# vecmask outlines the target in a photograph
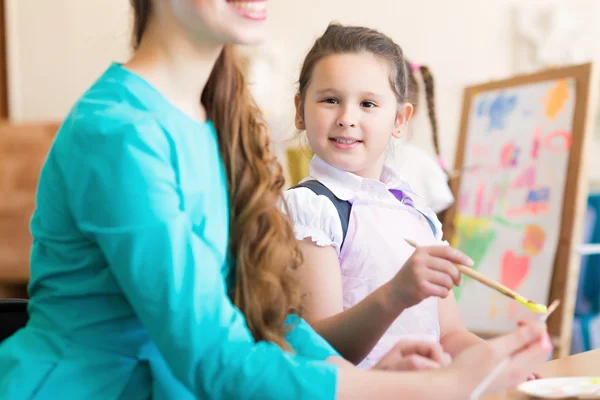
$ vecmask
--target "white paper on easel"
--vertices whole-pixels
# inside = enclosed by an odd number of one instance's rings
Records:
[[[475,260],[475,268],[485,275],[542,304],[547,303],[560,230],[564,191],[567,174],[576,95],[575,80],[570,78],[542,82],[494,91],[487,91],[474,96],[470,110],[464,161],[464,165],[482,165],[480,169],[464,172],[457,198],[457,212],[453,244]],[[467,279],[455,293],[461,313],[469,330],[483,332],[502,332],[513,328],[523,309],[503,296],[478,283]]]

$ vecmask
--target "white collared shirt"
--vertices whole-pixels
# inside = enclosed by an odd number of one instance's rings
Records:
[[[436,161],[426,152],[412,143],[400,142],[394,141],[393,157],[390,157],[389,166],[395,171],[419,193],[427,200],[427,204],[434,212],[438,213],[447,209],[454,203],[454,197],[448,183],[448,176]]]
[[[442,235],[442,226],[435,213],[426,204],[425,200],[413,190],[409,184],[403,180],[388,166],[384,166],[380,180],[375,180],[361,177],[352,173],[336,169],[315,155],[310,164],[310,176],[304,180],[317,180],[327,187],[335,196],[341,200],[352,202],[359,198],[373,200],[383,203],[391,203],[398,204],[398,199],[389,190],[400,190],[412,200],[416,209],[431,221],[435,228],[435,238],[441,241]],[[289,215],[293,222],[296,239],[301,240],[309,238],[319,246],[333,246],[339,255],[343,238],[343,231],[339,215],[333,203],[325,196],[315,194],[310,188],[301,187],[287,190],[284,194],[288,207]]]

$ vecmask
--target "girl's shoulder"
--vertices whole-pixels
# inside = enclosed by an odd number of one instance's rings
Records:
[[[285,205],[282,210],[289,216],[293,224],[297,241],[309,238],[319,246],[333,246],[339,254],[339,252],[343,239],[343,232],[342,223],[337,209],[332,200],[323,194],[318,194],[310,188],[301,186],[288,189],[284,193]]]

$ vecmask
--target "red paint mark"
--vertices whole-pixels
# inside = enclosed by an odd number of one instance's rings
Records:
[[[500,282],[511,289],[514,290],[518,289],[528,275],[529,271],[529,266],[530,260],[528,256],[518,256],[511,250],[506,250],[502,257],[500,276]]]
[[[543,214],[548,212],[549,208],[549,203],[545,202],[546,203],[531,203],[521,207],[517,208],[512,208],[507,211],[506,214],[507,217],[513,217],[527,215],[538,215]]]
[[[545,137],[544,142],[544,146],[547,150],[555,152],[568,152],[571,146],[572,140],[572,136],[570,132],[566,131],[557,131]]]

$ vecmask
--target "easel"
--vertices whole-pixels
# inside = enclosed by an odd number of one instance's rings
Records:
[[[562,68],[556,68],[532,74],[517,76],[513,78],[467,87],[464,93],[461,122],[454,169],[460,172],[464,167],[470,112],[474,98],[479,93],[511,88],[540,82],[565,78],[573,78],[576,83],[576,104],[573,118],[572,139],[568,164],[557,249],[553,269],[549,300],[561,299],[561,307],[548,319],[548,328],[555,345],[554,357],[563,357],[569,354],[572,327],[579,271],[580,255],[575,251],[575,246],[581,243],[588,186],[586,168],[588,141],[595,118],[597,91],[596,87],[598,82],[592,63]],[[445,217],[445,236],[448,241],[453,238],[455,230],[456,203],[448,211]],[[451,183],[452,190],[456,197],[459,192],[462,178],[459,174]],[[481,336],[491,336],[483,332]]]

